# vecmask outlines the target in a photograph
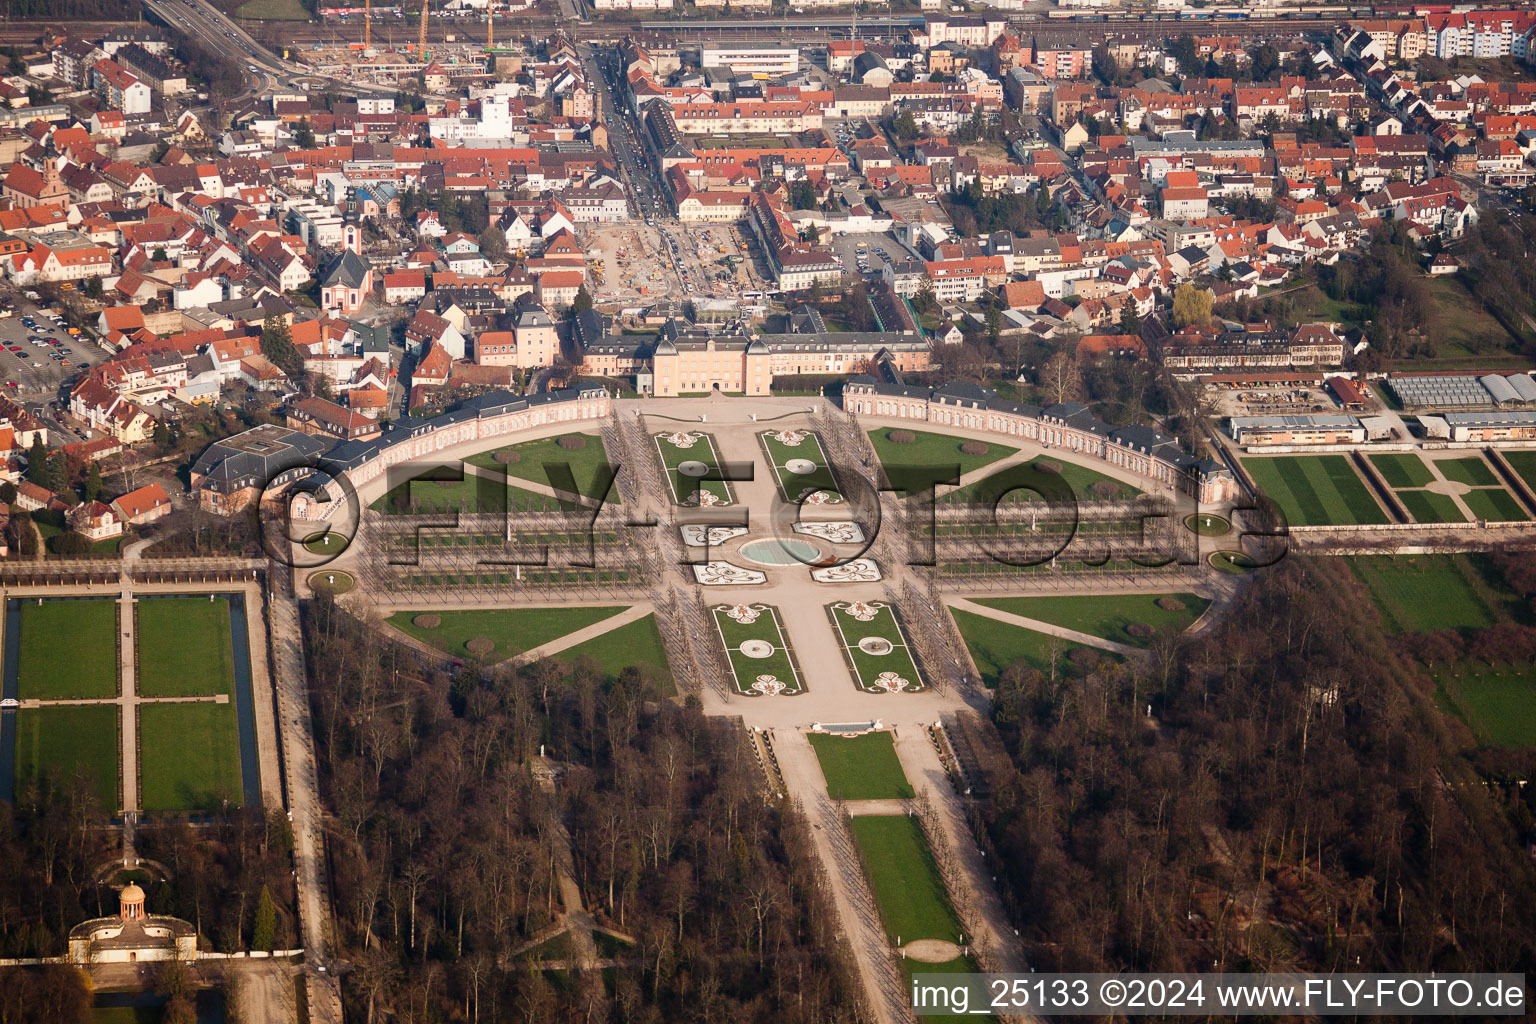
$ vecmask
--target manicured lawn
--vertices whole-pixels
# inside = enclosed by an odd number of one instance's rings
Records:
[[[463,657],[469,654],[465,646],[471,640],[482,637],[494,641],[494,649],[482,658],[487,661],[498,661],[532,649],[624,611],[624,606],[491,609],[460,611],[399,611],[387,619],[390,625],[430,646],[454,656]],[[419,627],[413,620],[419,615],[437,615],[442,623],[434,628]]]
[[[805,685],[790,654],[787,641],[775,607],[764,605],[719,605],[711,612],[720,643],[730,665],[736,690],[746,696],[775,691],[786,694],[804,693]]]
[[[868,433],[877,455],[894,483],[901,484],[900,473],[892,467],[920,467],[924,470],[958,468],[960,475],[990,464],[1017,452],[1016,448],[992,442],[985,442],[987,450],[984,454],[972,455],[962,452],[959,447],[969,439],[936,433],[913,431],[915,441],[907,444],[894,443],[888,438],[892,430],[905,428],[879,428]]]
[[[675,683],[666,656],[662,640],[653,615],[645,616],[559,653],[553,658],[560,663],[571,663],[582,657],[590,658],[609,680],[621,678],[624,668],[631,666],[640,669],[649,677],[658,681],[664,695],[676,694]]]
[[[148,696],[191,696],[233,694],[234,677],[229,598],[194,596],[170,598],[142,598],[137,601],[138,673],[138,693]]]
[[[818,437],[813,431],[766,431],[758,435],[781,496],[787,502],[797,502],[803,496],[822,491],[827,493],[831,501],[841,500],[836,481]],[[786,468],[786,464],[798,460],[813,463],[815,468],[806,473],[796,473]],[[791,444],[779,439],[780,434],[792,440],[798,435],[798,442]]]
[[[1138,638],[1127,632],[1126,627],[1139,622],[1159,630],[1170,627],[1182,630],[1194,622],[1209,604],[1209,600],[1190,593],[1176,593],[1167,595],[1151,594],[975,599],[975,603],[1132,646],[1145,647],[1150,638]],[[1155,603],[1165,597],[1173,598],[1185,604],[1184,610],[1166,611]]]
[[[700,462],[718,474],[720,463],[718,448],[711,434],[695,431],[682,430],[654,435],[653,439],[676,503],[680,505],[729,504],[734,503],[734,493],[727,482],[719,480],[703,481],[698,477],[679,472],[677,467],[685,463]],[[694,497],[699,491],[708,496],[702,499]]]
[[[117,601],[103,599],[46,599],[20,602],[20,650],[18,668],[18,696],[23,699],[114,698],[119,692],[119,669],[116,639],[119,609]],[[17,642],[17,638],[7,638],[7,642]]]
[[[1347,560],[1357,577],[1363,581],[1382,614],[1383,626],[1387,633],[1422,632],[1445,628],[1480,628],[1494,623],[1496,615],[1479,592],[1476,571],[1464,555],[1417,555],[1413,556],[1351,556]]]
[[[117,705],[74,705],[20,710],[15,713],[16,747],[15,766],[18,788],[27,780],[54,771],[63,780],[71,779],[78,770],[88,778],[104,809],[113,813],[120,807],[119,784],[119,732]]]
[[[1476,488],[1463,495],[1463,500],[1477,518],[1490,521],[1525,521],[1530,518],[1521,508],[1513,496],[1503,487]]]
[[[1520,476],[1529,487],[1536,490],[1536,451],[1507,451],[1502,453],[1505,459],[1516,474]]]
[[[854,737],[848,737],[822,733],[809,733],[808,738],[815,751],[826,781],[828,794],[835,799],[855,800],[874,799],[902,799],[914,797],[914,791],[905,775],[895,751],[892,735],[888,732],[876,732]]]
[[[1414,520],[1421,523],[1449,523],[1466,521],[1466,517],[1460,510],[1451,496],[1445,494],[1423,490],[1399,490],[1394,492],[1403,503]]]
[[[1481,457],[1473,456],[1464,458],[1436,460],[1436,466],[1447,479],[1476,487],[1498,485],[1498,480],[1490,466]]]
[[[1186,516],[1184,520],[1185,526],[1202,537],[1219,537],[1224,536],[1231,532],[1231,523],[1227,518],[1210,513],[1200,513]]]
[[[853,816],[852,827],[887,934],[893,943],[904,944],[924,937],[957,942],[962,932],[926,838],[916,817],[901,815]]]
[[[1228,550],[1218,550],[1208,555],[1208,564],[1220,571],[1236,575],[1246,574],[1256,568],[1252,559],[1243,552]]]
[[[1368,455],[1369,460],[1382,475],[1389,486],[1395,489],[1423,487],[1434,479],[1433,474],[1416,453],[1381,453]]]
[[[244,19],[282,21],[310,21],[310,14],[298,0],[248,0],[236,9],[236,17]]]
[[[141,804],[145,811],[194,811],[218,809],[226,800],[230,806],[242,805],[241,769],[235,704],[196,703],[148,704],[139,705]]]
[[[348,545],[348,540],[344,534],[337,532],[324,532],[308,538],[302,543],[306,550],[318,555],[338,555],[344,551]]]
[[[841,602],[826,606],[850,663],[856,684],[868,692],[892,692],[922,689],[925,685],[900,626],[891,607],[882,603],[859,603],[855,605]],[[865,641],[885,641],[884,651],[878,644],[865,643],[867,650],[859,645]],[[868,616],[867,620],[859,618],[855,612]]]
[[[1243,464],[1258,485],[1279,507],[1291,525],[1341,525],[1386,523],[1387,517],[1344,455],[1322,455],[1318,456],[1286,456],[1246,459]]]
[[[334,596],[338,596],[352,590],[355,585],[355,580],[350,574],[340,570],[326,568],[312,572],[306,581],[308,586],[317,592],[326,592]]]
[[[958,609],[949,609],[986,686],[994,687],[1006,669],[1020,660],[1049,675],[1051,666],[1051,645],[1053,641],[1058,645],[1056,667],[1057,674],[1072,674],[1074,670],[1067,657],[1071,652],[1085,646],[1022,627],[1014,626],[977,614]],[[1118,660],[1116,656],[1106,651],[1096,651],[1103,659]]]
[[[941,500],[994,504],[1000,499],[1008,502],[1045,501],[1039,492],[1022,488],[1036,485],[1038,471],[1053,473],[1053,465],[1061,468],[1054,473],[1067,485],[1073,498],[1079,502],[1122,500],[1132,498],[1141,492],[1136,487],[1079,464],[1068,461],[1053,454],[1039,456],[1024,463],[1009,467],[944,496]]]
[[[1483,663],[1466,660],[1452,668],[1439,670],[1433,675],[1482,744],[1491,747],[1536,747],[1536,670],[1529,666],[1491,668]]]
[[[373,510],[393,514],[443,514],[456,512],[466,514],[502,514],[507,510],[509,488],[504,480],[470,473],[459,467],[439,467],[427,471],[394,487],[370,506]]]
[[[913,978],[922,975],[951,974],[969,974],[980,973],[980,968],[972,957],[961,957],[954,960],[937,964],[923,963],[911,958],[902,958],[901,963],[906,985],[905,991],[910,994],[913,990]],[[967,1013],[925,1013],[917,1018],[923,1024],[974,1024],[978,1022],[996,1021],[994,1016],[977,1013],[981,1008],[973,1002],[967,1009]]]
[[[473,455],[463,461],[473,465],[500,471],[504,469],[508,477],[525,480],[551,487],[556,485],[544,464],[569,467],[577,489],[583,497],[593,498],[602,497],[606,504],[620,504],[617,487],[610,487],[606,495],[595,494],[599,489],[597,482],[599,471],[610,464],[601,437],[592,434],[572,433],[561,437],[581,438],[585,441],[584,447],[573,449],[562,448],[558,443],[559,436],[528,441]],[[516,463],[505,464],[496,461],[496,452],[515,452],[520,457]]]

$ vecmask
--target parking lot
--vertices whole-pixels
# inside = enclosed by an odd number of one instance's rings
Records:
[[[63,384],[89,366],[102,362],[106,357],[105,353],[82,335],[70,335],[64,326],[51,320],[32,303],[20,302],[12,314],[0,320],[0,391],[44,419],[51,428],[58,429],[60,425],[46,406],[60,397]],[[36,326],[28,327],[23,317],[30,319]]]
[[[834,254],[841,259],[844,273],[868,280],[877,279],[882,268],[888,263],[893,263],[908,259],[922,259],[918,255],[889,233],[874,234],[847,234],[834,237],[828,243]]]

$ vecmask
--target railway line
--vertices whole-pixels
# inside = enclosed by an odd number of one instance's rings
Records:
[[[680,41],[740,40],[804,42],[808,39],[847,39],[853,36],[868,40],[886,39],[922,25],[922,18],[862,18],[835,16],[762,19],[620,20],[607,17],[598,22],[574,24],[554,16],[535,14],[518,19],[522,35],[543,37],[560,25],[578,42],[616,41],[629,34]],[[1137,40],[1194,32],[1220,31],[1224,35],[1248,36],[1285,32],[1294,34],[1327,31],[1338,17],[1256,17],[1218,22],[1181,20],[1174,18],[1119,19],[1107,22],[1071,19],[1013,18],[1009,22],[1043,43],[1096,43],[1106,38]],[[318,43],[329,46],[361,42],[365,33],[362,24],[353,22],[287,26],[284,39],[301,50]],[[479,38],[481,23],[441,21],[429,21],[428,43],[444,43],[451,34],[459,44]],[[400,45],[414,40],[415,22],[406,18],[404,30],[394,31]],[[379,46],[385,39],[376,22],[373,45]]]

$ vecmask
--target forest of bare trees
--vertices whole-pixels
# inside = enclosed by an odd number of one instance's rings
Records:
[[[1341,563],[1292,558],[1245,591],[1223,626],[1145,667],[1103,664],[1080,680],[1050,680],[1022,664],[1004,673],[993,714],[1015,763],[992,779],[995,800],[979,822],[1034,960],[1043,969],[1271,970],[1529,970],[1536,961],[1536,870],[1524,846],[1532,808],[1514,787],[1485,786],[1434,701],[1433,685],[1383,632],[1373,603]]]
[[[117,913],[118,903],[110,874],[98,885],[99,869],[121,858],[121,839],[86,780],[51,774],[19,785],[15,804],[0,803],[0,957],[62,956],[70,929],[84,920]],[[275,909],[274,943],[291,947],[295,933],[292,907],[291,836],[285,816],[236,811],[194,827],[183,822],[144,823],[135,831],[139,855],[165,865],[170,876],[145,879],[148,911],[182,917],[200,927],[205,948],[227,951],[250,948],[257,906],[265,889]]]
[[[371,629],[322,600],[311,603],[306,624],[323,791],[336,821],[328,836],[344,953],[353,965],[344,985],[351,1019],[364,1022],[388,1020],[585,1021],[839,1022],[857,1019],[850,976],[836,955],[831,921],[802,819],[765,797],[739,724],[706,719],[697,708],[659,700],[654,684],[632,670],[607,689],[591,666],[567,670],[545,662],[483,681],[477,668],[420,678]],[[526,949],[559,927],[563,907],[557,874],[568,849],[581,901],[596,923],[634,941],[613,943],[617,968],[609,973],[529,970]]]

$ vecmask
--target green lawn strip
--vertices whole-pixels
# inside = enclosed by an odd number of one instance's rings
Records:
[[[18,695],[21,699],[113,698],[119,694],[119,666],[116,639],[119,609],[117,602],[109,599],[45,599],[41,601],[23,599],[20,606],[20,636],[7,642],[19,642]]]
[[[602,498],[607,504],[620,504],[617,487],[610,487],[607,495],[596,495],[598,472],[610,464],[601,438],[594,434],[576,433],[527,441],[469,456],[463,461],[475,466],[506,472],[508,477],[553,487],[554,483],[545,468],[546,464],[569,466],[578,491],[586,498]],[[560,437],[576,437],[585,440],[584,447],[572,449],[562,448],[558,443]],[[495,460],[496,454],[503,451],[518,453],[519,461],[506,465]]]
[[[1477,518],[1494,522],[1509,521],[1525,521],[1530,518],[1521,508],[1513,496],[1503,487],[1476,488],[1462,495],[1462,499]]]
[[[1389,486],[1395,489],[1423,487],[1435,479],[1432,472],[1418,455],[1411,453],[1386,453],[1370,454],[1368,458]]]
[[[408,635],[447,654],[463,657],[469,654],[465,646],[468,641],[482,637],[492,640],[495,646],[485,660],[502,660],[515,654],[528,651],[622,612],[626,606],[493,609],[454,611],[402,611],[389,616],[388,623]],[[419,627],[413,621],[418,615],[437,615],[442,623],[434,628]]]
[[[141,805],[145,811],[194,811],[218,809],[226,800],[231,807],[242,804],[241,770],[235,704],[197,703],[151,703],[139,705]]]
[[[973,958],[965,956],[939,964],[925,963],[909,958],[902,958],[901,965],[908,994],[913,991],[914,977],[922,975],[966,974],[980,973],[980,968]],[[973,1024],[978,1021],[995,1021],[996,1017],[975,1012],[983,1008],[972,1004],[965,1013],[925,1013],[917,1018],[923,1024]]]
[[[674,433],[657,434],[652,439],[660,456],[675,502],[681,505],[689,501],[693,493],[702,490],[713,495],[721,503],[728,504],[734,501],[733,492],[725,481],[716,480],[704,481],[678,473],[676,467],[685,462],[697,461],[718,471],[720,464],[717,444],[711,434],[694,431],[679,431],[675,434],[693,434],[696,438],[689,447],[679,447],[670,440]]]
[[[1041,463],[1051,463],[1061,467],[1057,474],[1067,486],[1075,500],[1081,502],[1123,500],[1133,498],[1142,492],[1136,487],[1089,468],[1062,458],[1052,453],[1004,469],[942,496],[939,500],[950,502],[976,502],[994,504],[998,501],[1013,502],[1046,501],[1039,492],[1022,488],[1036,480],[1035,471],[1052,472]]]
[[[606,679],[618,680],[626,668],[633,667],[659,683],[663,695],[671,696],[676,693],[675,683],[667,660],[663,643],[653,615],[648,615],[560,652],[552,657],[559,663],[571,664],[585,657],[595,663]]]
[[[1536,490],[1536,451],[1524,450],[1526,451],[1507,451],[1502,453],[1503,457],[1514,471],[1532,490]]]
[[[1491,668],[1480,662],[1465,660],[1452,667],[1437,671],[1432,675],[1454,704],[1456,710],[1483,746],[1519,748],[1536,747],[1536,670],[1529,666],[1500,666]]]
[[[137,601],[138,693],[147,696],[195,696],[233,694],[234,675],[229,598],[190,597],[142,598]]]
[[[1344,525],[1385,523],[1388,519],[1346,457],[1340,455],[1285,456],[1244,460],[1244,466],[1261,489],[1279,506],[1291,525]]]
[[[902,483],[899,467],[919,467],[925,471],[942,468],[946,469],[957,467],[961,475],[983,467],[1015,453],[1017,448],[986,441],[987,450],[984,454],[972,455],[962,452],[960,446],[972,439],[930,432],[912,431],[916,440],[905,445],[889,441],[891,430],[904,428],[879,428],[867,432],[877,455],[894,483]]]
[[[808,738],[816,754],[827,783],[828,794],[835,799],[851,800],[911,798],[916,794],[905,775],[895,751],[892,735],[888,732],[875,732],[853,737],[811,732]]]
[[[729,606],[720,606],[711,610],[720,642],[733,671],[737,692],[753,694],[752,688],[760,676],[768,675],[785,684],[787,693],[803,693],[804,686],[787,648],[787,643],[775,609],[762,606],[756,619],[749,623],[742,623],[728,615]],[[765,658],[749,657],[740,650],[742,644],[752,640],[762,641],[774,647],[773,655]]]
[[[822,490],[841,497],[835,476],[830,468],[828,460],[816,434],[802,431],[805,436],[798,446],[785,445],[773,436],[779,431],[767,431],[758,435],[774,473],[775,482],[782,497],[788,502],[798,501],[802,495]],[[816,464],[816,470],[805,474],[797,474],[785,469],[787,462],[801,458]]]
[[[1347,560],[1358,578],[1362,579],[1383,617],[1383,626],[1388,633],[1423,632],[1446,628],[1481,628],[1493,623],[1497,617],[1481,593],[1474,578],[1477,570],[1461,555],[1416,555],[1412,556],[1349,556]]]
[[[1138,638],[1127,632],[1126,627],[1139,622],[1159,630],[1167,628],[1185,629],[1195,621],[1211,602],[1190,592],[1169,594],[1136,594],[1019,598],[976,598],[974,603],[1136,647],[1146,647],[1151,638]],[[1163,597],[1172,597],[1186,605],[1182,611],[1166,611],[1155,603]]]
[[[902,944],[925,938],[958,942],[963,931],[954,912],[927,840],[916,817],[904,815],[853,816],[851,826],[888,936],[893,943]]]
[[[891,607],[887,605],[879,606],[872,621],[862,621],[848,613],[846,603],[841,607],[835,604],[828,606],[840,633],[840,638],[854,667],[855,681],[861,688],[874,692],[886,692],[876,684],[877,677],[890,671],[907,681],[906,690],[917,690],[925,685],[900,626]],[[872,654],[860,649],[859,641],[871,637],[883,638],[891,644],[891,650],[885,654]]]
[[[18,787],[51,771],[66,781],[81,771],[88,778],[104,809],[113,813],[120,807],[119,784],[119,729],[117,704],[51,706],[15,711],[16,754],[15,765]]]
[[[1022,661],[1043,672],[1050,673],[1052,641],[1057,644],[1057,673],[1072,671],[1067,656],[1075,650],[1086,646],[1081,644],[958,609],[949,609],[959,630],[986,685],[994,687],[1004,671],[1017,662]],[[1110,652],[1093,649],[1102,659],[1119,660],[1118,656]]]
[[[1446,479],[1476,487],[1497,485],[1499,481],[1491,468],[1479,455],[1461,458],[1436,460],[1436,466]]]
[[[1452,523],[1465,522],[1466,518],[1450,495],[1424,490],[1399,490],[1394,492],[1417,523]]]

